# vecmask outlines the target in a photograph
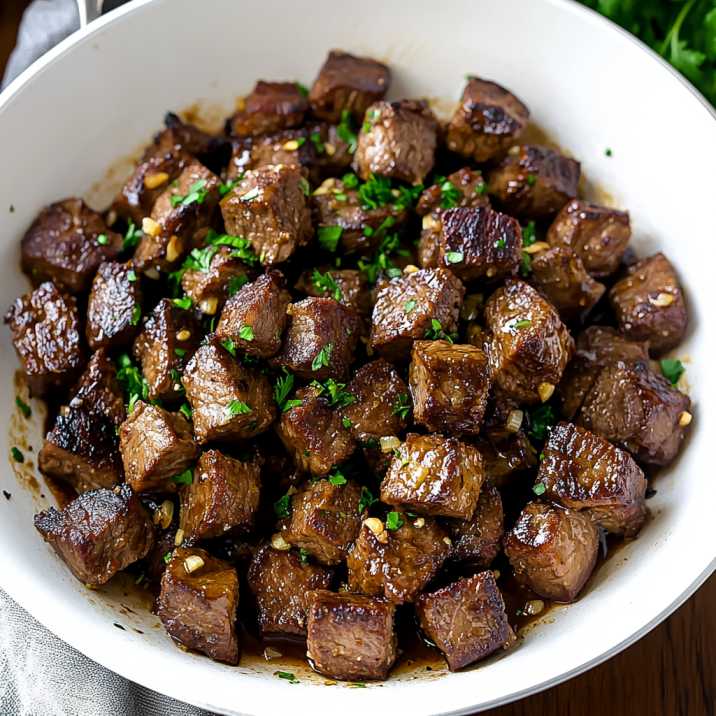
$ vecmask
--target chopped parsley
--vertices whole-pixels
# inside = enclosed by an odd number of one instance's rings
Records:
[[[335,252],[337,248],[338,242],[343,232],[343,228],[339,226],[322,226],[318,228],[317,235],[319,243],[324,249],[331,252]]]
[[[385,524],[387,529],[393,531],[399,529],[404,523],[403,519],[399,512],[395,511],[391,511],[387,513]]]
[[[372,129],[373,125],[379,120],[380,116],[380,110],[373,109],[366,111],[365,119],[362,125],[362,133],[369,133]]]
[[[529,187],[532,187],[536,184],[537,180],[537,176],[531,173],[527,175],[526,182]]]
[[[172,552],[170,551],[166,552],[163,556],[163,560],[167,565],[171,560],[172,556]]]
[[[193,480],[193,471],[190,467],[181,473],[172,477],[172,481],[176,484],[183,485],[188,485],[192,484]]]
[[[190,186],[186,195],[175,194],[171,196],[170,202],[172,207],[183,206],[188,206],[195,203],[200,204],[204,203],[209,191],[206,187],[207,183],[207,179],[199,179]]]
[[[96,238],[96,240],[98,244],[103,246],[108,244],[108,238],[106,234],[104,233],[100,233]]]
[[[535,243],[536,239],[536,230],[534,221],[530,221],[526,226],[522,227],[522,242],[524,248]],[[523,250],[521,259],[520,272],[523,277],[527,277],[532,269],[532,260],[530,254]]]
[[[351,154],[356,152],[358,141],[352,116],[349,110],[344,109],[341,113],[340,123],[337,125],[336,132],[339,138],[348,145],[348,150]]]
[[[439,320],[433,318],[431,321],[431,327],[425,331],[425,338],[429,340],[440,340],[440,339],[448,341],[449,343],[453,343],[454,341],[453,337],[446,333],[445,333]]]
[[[311,386],[317,390],[319,395],[326,395],[330,407],[345,407],[356,402],[356,397],[345,389],[347,384],[337,382],[332,377],[321,383],[318,381],[312,381]]]
[[[27,405],[18,395],[15,400],[16,405],[20,410],[25,418],[30,418],[32,414],[31,406]]]
[[[520,329],[526,328],[530,326],[531,324],[531,320],[529,319],[522,319],[517,321],[513,324],[515,328]]]
[[[243,172],[241,175],[224,183],[219,183],[219,193],[220,197],[223,197],[230,193],[236,185],[240,182],[243,177]]]
[[[280,519],[289,517],[291,513],[291,496],[287,493],[273,503],[274,514]]]
[[[454,208],[458,206],[463,197],[462,191],[458,188],[449,180],[444,177],[436,177],[436,183],[439,184],[441,195],[441,208],[446,209]]]
[[[400,240],[397,233],[385,235],[372,259],[361,258],[358,262],[358,267],[366,276],[367,282],[375,284],[380,273],[385,272],[390,279],[401,275],[402,271],[395,266],[390,256],[394,253],[407,256],[408,252],[400,248]],[[395,223],[395,218],[388,216],[375,231],[366,226],[363,233],[368,237],[383,233]]]
[[[392,408],[392,413],[403,419],[407,418],[411,408],[409,397],[407,393],[400,393],[398,396]]]
[[[234,357],[236,357],[236,345],[234,339],[229,338],[221,341],[222,348],[223,347]]]
[[[474,191],[479,195],[485,195],[487,192],[487,184],[483,181],[478,184],[475,187]]]
[[[140,228],[136,226],[131,219],[128,224],[127,230],[123,239],[123,250],[128,250],[136,247],[141,239],[143,234]]]
[[[284,407],[287,398],[293,388],[295,377],[284,368],[285,375],[278,378],[274,386],[273,393],[275,402],[280,408]]]
[[[392,205],[395,210],[400,212],[412,207],[423,190],[423,185],[411,186],[400,184],[393,185],[390,178],[371,174],[368,180],[358,186],[358,194],[361,205],[366,209],[377,209],[383,206]]]
[[[529,414],[529,434],[534,440],[543,441],[547,436],[550,428],[556,423],[557,417],[554,408],[548,404],[543,404],[533,409]]]
[[[292,684],[300,683],[299,681],[292,672],[282,671],[277,671],[273,674],[281,679],[288,680]]]
[[[361,494],[358,508],[361,513],[365,510],[370,508],[372,505],[378,501],[378,498],[373,495],[369,488],[362,486],[361,489]]]
[[[130,269],[127,273],[127,278],[128,282],[132,283],[136,282],[137,278],[136,272],[132,269]]]
[[[132,315],[130,320],[131,326],[137,326],[141,318],[142,314],[141,306],[139,304],[135,304],[133,308]]]
[[[531,256],[527,252],[523,251],[522,253],[520,265],[520,273],[523,277],[527,277],[530,273],[532,269],[532,263]]]
[[[300,548],[299,551],[299,560],[301,564],[307,564],[309,561],[309,557],[310,555],[308,551],[304,548]]]
[[[546,487],[544,483],[540,482],[534,485],[532,489],[535,495],[540,496],[545,493],[546,489]]]
[[[347,484],[347,480],[343,473],[339,469],[334,469],[328,476],[328,480],[332,485],[337,486],[341,486]]]
[[[311,190],[310,184],[306,178],[302,177],[299,180],[299,186],[305,196],[310,196]]]
[[[147,401],[149,394],[149,387],[141,371],[132,361],[129,355],[125,353],[119,356],[117,360],[117,379],[124,393],[128,412],[131,413],[135,405],[138,400]]]
[[[192,299],[188,296],[184,296],[184,297],[172,299],[173,305],[183,310],[189,310],[192,306]]]
[[[23,453],[16,447],[14,445],[11,449],[11,454],[14,460],[19,463],[23,463],[24,461],[24,457]]]
[[[354,189],[358,187],[359,183],[358,176],[354,173],[346,173],[342,178],[342,183],[346,189]]]
[[[324,275],[318,269],[314,269],[312,273],[311,281],[316,291],[322,294],[329,294],[337,301],[341,301],[343,298],[343,293],[341,288],[331,273],[327,271]]]
[[[250,414],[252,411],[251,407],[246,403],[237,399],[230,401],[228,407],[228,411],[231,416],[234,416]]]
[[[349,418],[345,416],[342,419],[342,424],[345,429],[349,429],[353,424],[350,418]]]
[[[313,371],[317,371],[324,367],[328,367],[330,364],[330,360],[333,347],[333,343],[328,343],[323,346],[312,362],[311,366]]]
[[[301,95],[303,98],[308,97],[309,93],[309,91],[307,87],[301,83],[300,82],[296,82],[294,83],[298,91]]]
[[[193,416],[192,410],[190,406],[186,401],[180,406],[179,411],[187,420],[191,421]]]
[[[319,132],[312,132],[309,137],[316,150],[318,154],[323,154],[325,151],[325,146],[321,139],[321,136]]]
[[[417,301],[414,299],[409,299],[403,306],[405,314],[409,314],[410,313],[415,309],[417,305]]]
[[[233,296],[248,282],[248,277],[244,274],[233,276],[229,279],[227,285],[227,294],[229,298]]]
[[[242,325],[240,329],[238,334],[241,339],[249,342],[253,341],[255,337],[253,329],[250,325]]]
[[[506,241],[504,238],[500,238],[494,244],[495,248],[500,249],[505,249],[506,247]]]
[[[454,251],[450,251],[445,254],[446,259],[449,264],[461,263],[464,259],[464,255],[462,252]]]
[[[677,359],[663,359],[659,361],[660,368],[663,375],[672,385],[676,385],[682,375],[685,371],[685,368],[681,361]]]

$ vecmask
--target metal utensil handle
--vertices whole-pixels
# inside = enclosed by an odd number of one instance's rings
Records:
[[[100,17],[102,13],[103,0],[77,0],[81,29],[94,20]]]

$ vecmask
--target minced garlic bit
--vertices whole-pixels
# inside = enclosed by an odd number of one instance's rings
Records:
[[[407,274],[411,274],[416,272],[420,270],[417,266],[410,264],[409,264],[404,267],[403,272],[403,273]]]
[[[668,307],[674,302],[675,298],[672,294],[661,292],[654,298],[648,298],[651,304],[657,307]]]
[[[296,151],[300,146],[298,141],[294,139],[285,142],[282,146],[283,149],[287,151]]]
[[[177,340],[181,341],[185,341],[189,339],[191,337],[191,333],[190,331],[186,329],[182,329],[176,334]]]
[[[184,567],[186,571],[190,574],[202,568],[205,564],[204,560],[200,556],[196,555],[189,555],[184,561]]]
[[[423,517],[420,517],[416,518],[413,524],[415,528],[421,528],[425,526],[425,518]]]
[[[174,503],[170,500],[164,500],[154,513],[153,516],[153,521],[155,525],[160,525],[163,529],[167,529],[171,523],[174,513]]]
[[[423,216],[422,223],[422,229],[436,229],[440,227],[440,222],[434,218],[431,214],[426,214],[428,215]]]
[[[523,247],[523,251],[529,254],[533,254],[538,253],[544,250],[549,249],[549,243],[541,241],[537,241],[532,244]]]
[[[271,539],[271,543],[272,547],[278,551],[289,551],[291,548],[291,546],[284,538],[280,533],[275,533]]]
[[[545,402],[550,399],[553,394],[555,390],[556,385],[546,382],[542,382],[538,387],[538,394],[540,398],[541,402]]]
[[[380,437],[380,448],[383,453],[388,453],[400,447],[401,442],[399,438],[395,436],[389,436],[385,437]]]
[[[144,187],[151,190],[155,189],[169,181],[169,174],[165,172],[157,172],[152,174],[145,176],[144,181]]]
[[[172,235],[167,245],[166,258],[171,263],[177,260],[181,255],[183,251],[183,243],[179,237],[175,235]]]
[[[277,658],[281,658],[283,655],[281,652],[274,648],[269,646],[265,648],[263,653],[264,657],[267,661]]]
[[[161,225],[153,219],[149,217],[144,217],[142,221],[142,232],[150,236],[155,237],[159,235],[161,231]]]
[[[522,425],[524,414],[522,410],[515,409],[511,410],[506,421],[505,426],[506,431],[512,433],[517,433]]]
[[[693,417],[691,413],[687,411],[682,411],[679,417],[679,424],[681,427],[685,427],[689,425],[692,421]]]
[[[199,307],[201,311],[205,314],[209,315],[213,315],[216,313],[218,306],[218,299],[215,297],[210,297],[199,302]]]
[[[373,534],[378,535],[382,534],[385,530],[383,523],[379,518],[374,517],[370,517],[365,519],[363,524],[370,529]]]
[[[184,539],[184,530],[182,529],[178,529],[175,535],[174,544],[176,546],[180,546],[182,543]]]
[[[543,611],[545,606],[544,601],[537,599],[533,600],[526,602],[523,610],[524,614],[531,616],[537,615]]]

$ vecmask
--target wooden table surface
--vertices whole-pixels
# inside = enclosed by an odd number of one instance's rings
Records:
[[[539,694],[488,712],[490,716],[716,716],[716,573],[692,598],[667,620],[630,648],[598,667],[561,685]],[[0,0],[0,75],[14,43],[18,24],[27,0]]]

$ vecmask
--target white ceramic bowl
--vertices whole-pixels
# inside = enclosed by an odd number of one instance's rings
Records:
[[[580,602],[552,613],[550,621],[533,629],[516,650],[470,671],[431,679],[403,676],[367,689],[329,688],[302,676],[296,686],[270,675],[277,666],[250,664],[233,669],[178,650],[147,612],[131,613],[120,586],[90,593],[75,580],[34,531],[31,514],[48,501],[21,487],[9,466],[0,476],[0,487],[12,493],[10,502],[0,498],[0,584],[11,596],[60,637],[108,668],[158,691],[216,711],[246,714],[311,713],[315,716],[410,712],[412,716],[477,710],[523,696],[580,672],[624,648],[670,613],[708,576],[714,567],[713,492],[709,439],[716,435],[716,411],[704,408],[714,396],[714,311],[713,223],[716,122],[707,104],[667,66],[629,36],[595,14],[565,0],[454,0],[450,2],[363,0],[351,4],[320,0],[309,3],[173,0],[131,3],[62,43],[30,69],[0,96],[0,197],[1,255],[0,305],[6,306],[27,287],[18,269],[20,236],[41,206],[63,196],[84,195],[118,158],[134,152],[160,124],[165,109],[184,107],[197,100],[230,108],[233,97],[248,90],[256,78],[300,80],[309,85],[329,48],[337,47],[386,59],[394,70],[394,96],[426,95],[455,101],[468,71],[496,80],[515,91],[530,107],[534,120],[581,161],[586,178],[610,191],[616,203],[631,210],[638,253],[663,249],[678,267],[689,297],[692,329],[678,354],[690,356],[688,374],[696,407],[692,435],[678,463],[657,479],[658,494],[649,503],[655,515],[638,538],[601,569]],[[7,333],[0,343],[0,454],[9,454],[8,428],[18,442],[12,377],[17,364]],[[33,460],[42,438],[38,427],[27,436]],[[108,177],[115,186],[122,175]]]

